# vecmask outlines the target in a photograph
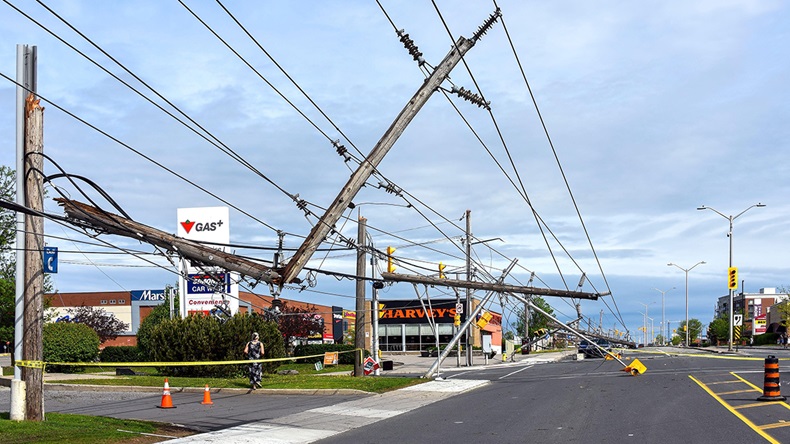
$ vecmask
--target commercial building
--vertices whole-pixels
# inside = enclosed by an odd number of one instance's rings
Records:
[[[393,352],[416,352],[425,351],[437,345],[437,339],[440,347],[447,345],[459,328],[454,325],[455,315],[460,314],[460,323],[466,320],[466,313],[457,313],[457,299],[436,299],[426,300],[412,299],[410,300],[379,300],[379,350]],[[470,343],[473,347],[482,347],[489,344],[492,350],[501,352],[502,335],[501,314],[488,311],[492,317],[482,328],[473,325]],[[367,324],[366,347],[371,348],[371,339],[373,335],[371,322]],[[473,299],[473,310],[480,302]],[[465,299],[460,299],[460,305],[465,307]],[[462,334],[461,342],[465,342],[466,334]]]
[[[776,293],[776,288],[760,288],[758,293],[738,293],[733,296],[733,305],[734,313],[743,315],[743,324],[742,335],[746,336],[763,334],[767,331],[773,331],[769,327],[772,323],[776,324],[776,322],[769,320],[779,315],[775,314],[771,316],[771,307],[778,303],[788,300],[790,295],[782,293]],[[715,314],[716,318],[729,316],[729,295],[718,298]]]
[[[70,315],[69,310],[84,306],[100,308],[130,326],[128,330],[122,333],[114,340],[108,341],[103,345],[136,345],[136,334],[140,325],[156,306],[169,302],[164,289],[152,290],[58,293],[46,295],[50,305],[49,317],[55,322],[69,319]],[[349,327],[349,320],[343,307],[321,305],[281,298],[282,302],[292,307],[311,310],[321,317],[324,327],[323,333],[303,340],[310,342],[329,342],[342,341],[343,336]],[[239,312],[246,313],[252,312],[261,313],[272,306],[273,297],[241,291],[239,295]],[[207,315],[211,315],[211,310],[207,308],[201,312]]]

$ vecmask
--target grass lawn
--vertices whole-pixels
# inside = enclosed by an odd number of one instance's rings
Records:
[[[10,421],[8,413],[0,413],[0,444],[20,443],[127,443],[142,444],[166,441],[168,437],[188,436],[195,433],[189,430],[169,425],[150,422],[68,414],[46,413],[46,421],[39,422],[19,421]]]
[[[330,366],[317,371],[312,364],[289,364],[281,366],[278,370],[295,370],[300,373],[296,375],[264,374],[261,383],[262,389],[353,389],[375,393],[381,393],[421,383],[428,380],[417,378],[383,377],[354,377],[350,375],[353,370],[353,365]],[[83,379],[55,380],[51,379],[47,382],[74,384],[107,385],[162,387],[165,377],[154,368],[148,367],[138,367],[133,370],[144,375],[126,376],[114,376],[110,378],[85,379],[87,372],[82,373]],[[208,384],[210,388],[249,388],[248,377],[223,378],[167,376],[170,387],[196,387],[201,388]]]

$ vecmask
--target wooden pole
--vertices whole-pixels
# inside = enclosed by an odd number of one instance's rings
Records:
[[[335,229],[335,225],[356,195],[415,116],[468,50],[474,45],[474,41],[460,37],[446,57],[436,68],[405,106],[379,141],[353,174],[294,255],[281,273],[283,284],[292,282],[302,270],[313,254],[329,233]]]
[[[357,277],[356,284],[356,303],[355,326],[355,347],[359,352],[358,357],[355,362],[354,373],[356,377],[364,376],[363,362],[365,345],[366,345],[365,336],[367,329],[367,320],[365,306],[365,282],[366,256],[364,246],[366,242],[366,218],[360,216],[358,222],[358,237],[357,264],[356,273]]]
[[[44,292],[43,255],[44,242],[43,231],[43,218],[39,216],[25,215],[25,249],[27,253],[25,257],[24,309],[24,330],[23,359],[30,361],[43,361],[43,296]],[[26,206],[35,211],[43,211],[43,109],[34,95],[30,94],[26,100],[25,147],[24,167]],[[43,394],[43,367],[24,367],[22,373],[26,386],[26,406],[25,419],[32,421],[44,421]]]

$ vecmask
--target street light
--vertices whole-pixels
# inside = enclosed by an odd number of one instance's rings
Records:
[[[692,269],[701,264],[705,264],[705,261],[700,261],[691,267],[687,269],[683,268],[676,264],[672,263],[666,264],[669,266],[674,266],[680,269],[685,272],[685,301],[686,309],[685,307],[686,317],[686,322],[685,326],[686,334],[686,340],[685,344],[687,348],[690,344],[689,343],[689,328],[688,305],[688,274]]]
[[[703,205],[697,208],[697,210],[703,210],[707,209],[712,211],[721,216],[729,221],[729,230],[727,234],[729,241],[729,268],[733,267],[733,221],[745,213],[752,208],[757,207],[765,207],[766,205],[758,202],[758,203],[750,206],[736,215],[734,216],[730,215],[728,216],[713,208]],[[732,351],[733,335],[734,303],[734,288],[729,288],[729,330],[728,351]]]
[[[644,341],[644,345],[647,346],[647,328],[648,310],[648,306],[653,304],[656,302],[652,302],[649,304],[640,303],[641,306],[642,304],[645,308],[645,312],[643,315],[643,330],[644,334],[643,337]]]
[[[647,318],[650,320],[650,334],[651,344],[652,342],[655,346],[654,324],[653,323],[654,319],[650,317]]]
[[[665,293],[674,289],[676,287],[672,287],[671,289],[664,291],[663,291],[656,288],[653,289],[661,293],[662,297],[662,318],[660,330],[661,330],[662,340],[662,345],[666,345],[666,337],[663,330],[666,324],[665,323],[665,308],[664,299]]]

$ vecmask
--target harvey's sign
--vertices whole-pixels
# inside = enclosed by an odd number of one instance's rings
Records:
[[[426,301],[424,309],[419,300],[399,300],[379,301],[380,308],[379,313],[379,324],[428,324],[427,317],[431,317],[436,323],[448,323],[452,324],[456,313],[456,299],[431,299],[430,306]],[[464,320],[465,316],[462,314],[460,319]]]

